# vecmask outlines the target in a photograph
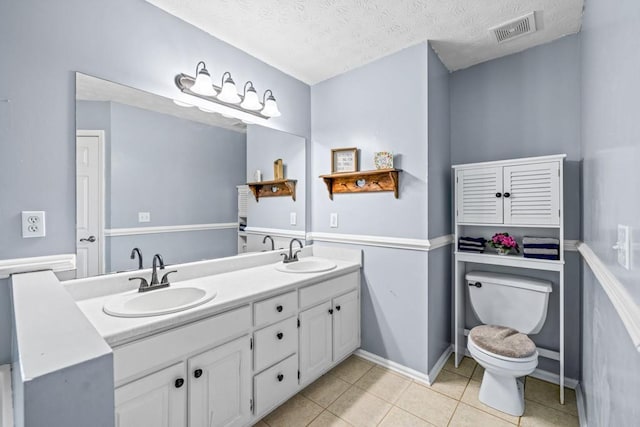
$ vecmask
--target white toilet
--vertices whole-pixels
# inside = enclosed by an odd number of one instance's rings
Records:
[[[471,305],[475,314],[484,325],[478,326],[471,330],[468,337],[467,346],[471,355],[485,370],[480,390],[479,398],[482,403],[514,416],[521,416],[524,412],[524,382],[521,378],[533,372],[538,365],[538,354],[535,344],[526,334],[535,334],[540,331],[546,319],[549,295],[552,290],[551,282],[513,275],[485,272],[470,272],[466,274]]]

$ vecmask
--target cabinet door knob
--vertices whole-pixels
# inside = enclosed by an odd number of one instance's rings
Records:
[[[504,195],[505,198],[509,198],[510,197],[510,193],[509,192],[505,192]]]
[[[279,339],[277,340],[282,340],[283,338],[283,334],[282,332],[278,332],[276,335],[276,337]]]
[[[502,197],[502,193],[498,192],[495,194],[496,198],[498,198]]]
[[[196,369],[194,372],[194,376],[195,378],[199,378],[201,377],[203,373],[202,369]]]
[[[278,374],[277,377],[278,382],[282,382],[284,378],[284,375],[282,374]]]
[[[329,314],[333,314],[333,309],[329,309],[328,312]]]
[[[338,311],[340,311],[341,307],[342,306],[338,305],[334,308]]]
[[[283,306],[281,305],[277,305],[276,307],[276,311],[278,312],[282,312],[283,310]]]
[[[176,379],[174,384],[176,388],[181,388],[184,384],[184,380],[183,378],[180,378]]]

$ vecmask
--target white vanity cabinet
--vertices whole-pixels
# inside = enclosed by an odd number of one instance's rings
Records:
[[[359,347],[360,343],[360,316],[359,273],[353,273],[326,282],[320,285],[311,286],[300,290],[301,307],[312,306],[300,312],[300,383],[305,384],[316,378],[326,371],[329,366],[339,361]]]
[[[456,192],[457,198],[456,217],[458,224],[473,224],[538,225],[560,225],[560,161],[533,161],[532,162],[513,165],[460,169],[456,170]]]

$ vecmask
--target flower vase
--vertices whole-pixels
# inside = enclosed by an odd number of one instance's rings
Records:
[[[498,256],[499,255],[505,255],[509,254],[510,250],[509,248],[496,248]]]

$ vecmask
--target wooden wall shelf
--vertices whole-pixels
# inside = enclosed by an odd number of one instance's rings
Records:
[[[333,193],[354,193],[392,191],[396,199],[399,197],[398,189],[399,187],[399,173],[403,170],[397,169],[382,169],[376,170],[342,173],[337,173],[319,176],[324,180],[328,190],[330,199],[333,200]]]
[[[287,179],[281,179],[283,180],[278,180],[255,182],[249,182],[247,184],[258,203],[261,197],[276,197],[291,196],[294,201],[296,200],[296,186],[297,180]]]

